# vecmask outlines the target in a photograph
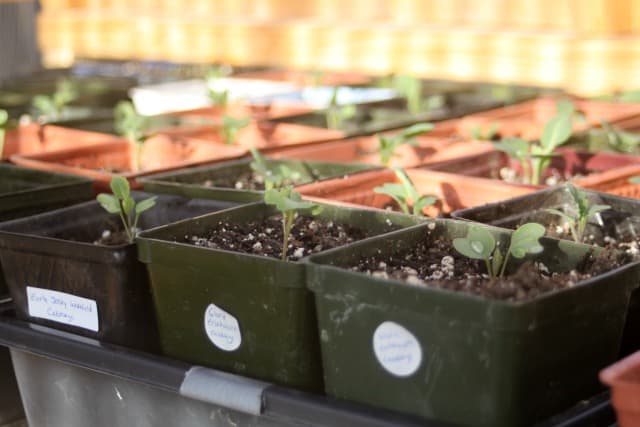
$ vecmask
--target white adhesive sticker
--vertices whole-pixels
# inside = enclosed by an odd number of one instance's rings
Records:
[[[27,286],[28,311],[30,316],[49,320],[86,329],[96,332],[99,330],[98,310],[96,302],[93,300],[76,296],[70,294],[34,287]]]
[[[239,323],[235,317],[214,304],[210,304],[205,311],[204,320],[204,326],[208,337],[215,346],[225,351],[234,351],[241,345],[242,339]]]
[[[422,361],[422,349],[416,337],[404,327],[392,321],[385,321],[378,326],[373,335],[373,347],[376,358],[383,368],[393,375],[401,377],[406,377],[411,375],[416,372]]]

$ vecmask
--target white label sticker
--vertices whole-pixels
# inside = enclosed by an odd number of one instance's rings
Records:
[[[414,335],[401,325],[391,321],[385,321],[378,326],[373,335],[373,348],[377,359],[384,369],[395,376],[406,377],[411,375],[416,372],[422,361],[422,350],[420,344]]]
[[[28,311],[30,316],[49,320],[86,329],[96,332],[99,330],[98,309],[95,301],[65,293],[34,287],[27,286]]]
[[[213,344],[224,351],[233,351],[239,348],[242,342],[242,338],[239,324],[237,320],[234,316],[213,304],[210,304],[205,311],[204,321],[204,325],[207,335]]]

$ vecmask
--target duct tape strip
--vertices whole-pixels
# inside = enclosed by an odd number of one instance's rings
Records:
[[[254,415],[262,414],[263,392],[271,384],[201,367],[192,367],[186,374],[179,391],[181,395],[198,400],[227,408]]]

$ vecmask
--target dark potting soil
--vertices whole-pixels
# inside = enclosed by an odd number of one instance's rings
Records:
[[[115,220],[110,219],[97,226],[88,226],[84,228],[71,231],[66,230],[52,233],[46,236],[69,241],[91,243],[95,245],[112,246],[117,246],[129,243],[126,233],[124,231],[120,222]]]
[[[234,176],[222,177],[213,179],[209,179],[201,183],[206,187],[231,188],[239,190],[265,191],[265,186],[264,179],[261,175],[252,171],[248,171]],[[295,178],[291,180],[285,180],[284,185],[295,185],[299,183]]]
[[[375,256],[362,259],[351,270],[370,274],[377,277],[401,280],[413,285],[430,287],[465,293],[502,301],[517,302],[533,299],[545,293],[572,287],[581,281],[619,266],[625,262],[624,256],[614,251],[605,250],[598,256],[589,255],[576,269],[566,273],[550,273],[542,263],[523,263],[515,273],[499,278],[489,278],[484,261],[469,259],[459,254],[453,247],[451,240],[442,237],[433,238],[428,235],[426,239],[411,249],[388,256]]]
[[[281,259],[283,232],[281,216],[271,216],[264,220],[252,221],[242,224],[234,224],[226,222],[220,222],[203,235],[187,235],[183,237],[185,242],[199,246],[264,256]],[[340,246],[369,237],[368,233],[364,230],[350,225],[300,215],[295,221],[289,240],[287,251],[287,260],[294,261],[312,254]]]

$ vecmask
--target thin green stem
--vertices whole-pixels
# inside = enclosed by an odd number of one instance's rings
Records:
[[[294,210],[288,212],[283,212],[283,219],[282,217],[283,225],[283,240],[282,257],[282,261],[287,261],[287,255],[288,243],[293,222],[295,214]]]
[[[133,243],[134,240],[131,233],[129,219],[125,214],[123,209],[122,202],[118,202],[120,203],[120,210],[119,214],[125,230],[124,230],[130,243]]]
[[[2,157],[3,152],[4,148],[4,145],[5,141],[6,131],[4,128],[0,128],[0,160]]]
[[[487,271],[490,277],[494,277],[494,275],[490,260],[488,257],[486,260],[485,258],[486,268],[487,266]]]
[[[506,254],[501,267],[500,270],[499,277],[503,277],[504,273],[506,269],[506,266],[508,262],[510,256],[511,246],[510,246]]]

